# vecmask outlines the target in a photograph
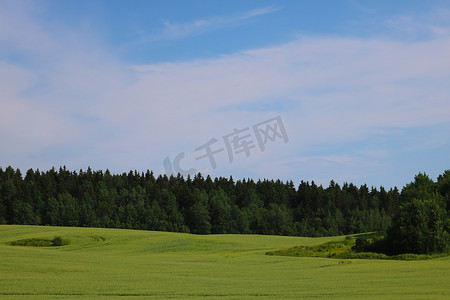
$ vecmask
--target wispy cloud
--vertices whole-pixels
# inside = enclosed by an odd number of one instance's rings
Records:
[[[418,13],[414,15],[409,14],[407,15],[398,15],[384,21],[385,26],[398,36],[400,36],[415,39],[420,38],[441,37],[450,36],[450,10],[441,8],[428,13]]]
[[[146,40],[162,40],[179,39],[227,27],[236,25],[254,18],[256,17],[273,13],[279,10],[279,7],[271,6],[267,7],[261,8],[238,14],[226,16],[216,16],[183,23],[176,23],[168,21],[164,22],[164,29],[158,34],[146,37]]]

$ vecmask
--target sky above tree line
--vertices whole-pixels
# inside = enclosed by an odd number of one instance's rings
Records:
[[[65,165],[69,169],[109,169],[112,173],[152,170],[157,174],[200,172],[204,175],[260,179],[304,180],[326,185],[332,180],[372,186],[401,187],[419,172],[425,172],[434,179],[450,166],[450,1],[199,1],[12,1],[0,0],[0,167],[10,166],[24,170],[31,168],[44,170]]]

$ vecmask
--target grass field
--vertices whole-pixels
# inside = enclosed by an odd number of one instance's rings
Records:
[[[83,299],[146,298],[154,299],[177,298],[210,298],[231,299],[266,298],[299,299],[303,298],[360,299],[450,299],[450,257],[421,261],[343,260],[325,258],[268,256],[264,252],[301,245],[314,245],[338,239],[343,237],[313,238],[244,235],[221,235],[199,236],[186,234],[109,229],[22,226],[1,225],[0,230],[0,299]],[[10,242],[29,238],[53,239],[56,235],[69,240],[71,244],[59,247],[36,247],[10,246]]]

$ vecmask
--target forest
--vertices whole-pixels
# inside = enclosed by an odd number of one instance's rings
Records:
[[[152,171],[142,172],[132,171],[121,174],[112,174],[108,171],[93,171],[89,168],[85,171],[69,171],[64,167],[43,171],[29,169],[24,176],[20,170],[10,166],[5,169],[0,168],[0,224],[21,224],[121,228],[194,233],[199,234],[254,234],[320,237],[389,230],[393,235],[401,234],[402,222],[417,223],[424,210],[430,211],[435,219],[433,225],[429,219],[424,220],[429,231],[439,225],[441,234],[450,232],[450,170],[446,171],[434,181],[426,174],[420,173],[400,191],[396,188],[370,187],[363,185],[358,187],[351,183],[338,184],[332,180],[327,187],[303,180],[297,186],[291,181],[238,179],[218,177],[214,179],[197,174],[193,177],[154,175]],[[397,224],[397,231],[390,227]]]

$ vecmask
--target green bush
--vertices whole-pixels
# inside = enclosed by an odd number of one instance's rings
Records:
[[[331,241],[323,244],[312,246],[297,246],[292,248],[275,251],[266,252],[266,255],[275,255],[301,257],[322,257],[338,259],[362,259],[395,260],[422,260],[435,258],[449,255],[450,253],[446,252],[438,254],[410,254],[388,255],[379,250],[386,249],[386,240],[381,232],[379,233],[365,234],[360,236],[355,239],[351,237],[347,237],[343,240],[337,241]]]
[[[16,241],[11,242],[10,245],[14,246],[18,246],[39,247],[54,247],[66,245],[70,242],[66,240],[63,240],[61,236],[57,236],[50,240],[51,239],[36,238],[24,239]]]
[[[367,251],[367,249],[370,244],[370,240],[362,236],[357,238],[355,244],[352,248],[352,250],[358,252],[362,252]]]
[[[50,240],[37,238],[32,238],[28,239],[25,239],[16,241],[9,243],[13,246],[23,246],[42,247],[48,247],[52,245],[52,243]]]
[[[52,242],[52,246],[62,246],[64,245],[63,238],[62,240],[61,236],[57,236],[53,238]]]

